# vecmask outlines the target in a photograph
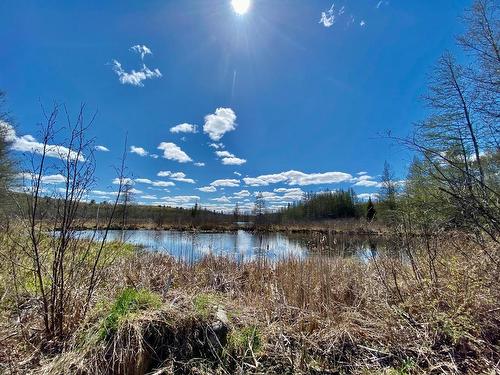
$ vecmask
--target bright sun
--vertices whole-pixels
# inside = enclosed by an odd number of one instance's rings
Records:
[[[237,14],[242,15],[246,13],[249,9],[251,4],[251,0],[232,0],[231,2],[233,9]]]

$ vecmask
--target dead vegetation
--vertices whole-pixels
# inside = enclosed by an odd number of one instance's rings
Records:
[[[198,263],[190,265],[161,254],[139,252],[131,256],[117,258],[107,269],[96,292],[92,310],[67,341],[59,343],[42,340],[43,324],[36,312],[40,302],[32,295],[24,294],[20,306],[4,306],[1,331],[0,360],[2,371],[14,373],[65,374],[116,374],[173,373],[185,374],[280,373],[360,373],[416,374],[421,373],[493,373],[498,370],[499,356],[500,322],[498,270],[473,242],[459,235],[431,244],[439,249],[431,268],[421,239],[413,239],[412,262],[405,255],[397,256],[388,248],[368,262],[353,258],[311,257],[305,260],[285,259],[273,264],[263,259],[241,264],[223,258],[207,257]],[[5,289],[3,301],[7,304],[11,291]],[[498,253],[498,249],[491,247],[489,253]]]

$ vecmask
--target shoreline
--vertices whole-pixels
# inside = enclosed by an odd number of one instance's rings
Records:
[[[333,223],[330,222],[326,223],[294,224],[287,225],[283,224],[275,225],[264,225],[260,226],[250,225],[246,226],[238,225],[224,225],[200,224],[196,225],[190,224],[168,225],[158,226],[147,223],[123,225],[111,225],[109,230],[139,230],[168,231],[214,233],[227,233],[236,232],[242,230],[253,233],[279,233],[302,234],[312,234],[317,233],[335,235],[353,235],[382,237],[389,235],[386,227],[382,225],[361,223],[343,222]],[[71,228],[79,231],[88,230],[96,230],[95,224],[80,224]],[[97,230],[103,230],[106,228],[102,227]]]

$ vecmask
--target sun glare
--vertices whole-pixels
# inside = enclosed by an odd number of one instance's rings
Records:
[[[232,6],[234,11],[239,15],[242,15],[246,13],[249,9],[251,4],[251,0],[232,0],[231,3]]]

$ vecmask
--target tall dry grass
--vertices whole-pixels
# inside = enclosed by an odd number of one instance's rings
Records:
[[[498,370],[500,329],[500,293],[498,269],[477,245],[461,235],[433,239],[431,246],[438,251],[429,253],[426,240],[411,238],[411,253],[388,249],[370,259],[313,256],[306,259],[283,259],[277,262],[260,259],[245,263],[209,256],[194,264],[188,264],[160,253],[140,252],[128,257],[119,258],[107,269],[95,294],[93,315],[83,322],[57,356],[47,355],[40,346],[33,352],[11,356],[11,363],[19,364],[31,358],[24,368],[43,373],[65,373],[77,368],[80,373],[142,373],[163,369],[168,373],[432,373],[493,373]],[[94,331],[108,314],[107,309],[125,288],[150,291],[162,299],[162,307],[132,314],[123,321],[116,332],[97,344],[82,346],[80,338]],[[36,332],[37,316],[32,316],[24,322],[24,330]],[[17,332],[18,326],[10,324],[1,335]],[[498,254],[499,249],[489,244],[489,254]],[[259,344],[257,350],[252,343],[256,337]],[[16,343],[22,342],[21,336],[14,336]],[[248,339],[249,331],[256,334]]]

